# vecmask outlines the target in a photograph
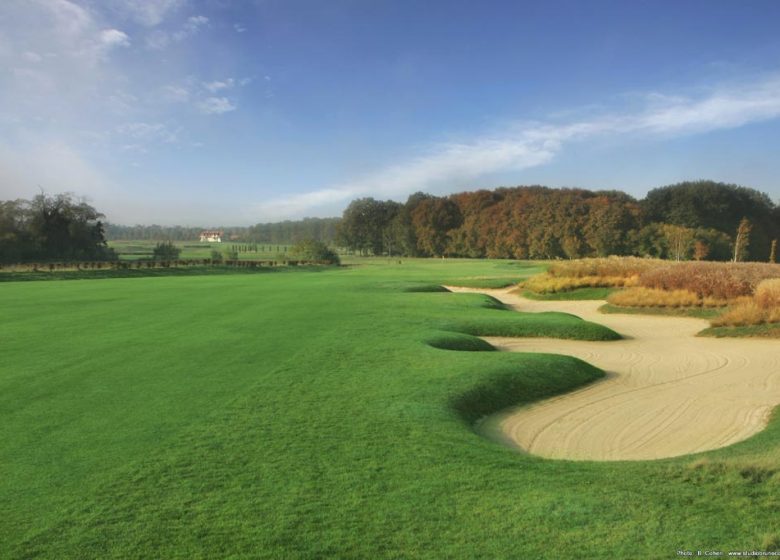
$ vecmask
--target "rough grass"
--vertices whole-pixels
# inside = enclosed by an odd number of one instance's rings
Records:
[[[695,293],[701,298],[710,297],[722,300],[732,300],[738,297],[752,295],[759,283],[763,280],[771,278],[780,278],[780,264],[750,263],[684,262],[650,269],[639,276],[639,283],[642,287],[664,290],[687,290]]]
[[[711,321],[712,327],[731,326],[743,326],[780,323],[780,279],[769,279],[759,283],[752,298],[740,298],[724,313]]]
[[[532,292],[540,294],[551,294],[571,291],[582,288],[589,288],[594,287],[599,288],[631,286],[636,285],[637,277],[609,276],[584,276],[574,277],[554,276],[548,273],[535,276],[523,282],[522,287]]]
[[[617,288],[599,287],[585,287],[560,292],[542,293],[535,292],[522,288],[516,291],[520,295],[529,299],[545,301],[578,300],[603,300],[607,299],[609,295],[615,292]]]
[[[600,258],[578,259],[553,263],[548,269],[548,274],[553,277],[574,278],[591,278],[598,277],[627,279],[636,277],[648,270],[664,265],[665,261],[654,259],[648,259],[633,257],[611,257],[607,258]]]
[[[466,333],[443,332],[441,326],[469,322],[506,327],[515,313],[485,307],[486,299],[476,294],[410,293],[402,290],[413,284],[455,284],[454,279],[475,276],[500,277],[512,270],[502,262],[405,262],[400,266],[370,262],[366,266],[275,274],[235,274],[55,282],[10,282],[0,285],[2,359],[0,366],[0,558],[483,558],[672,557],[680,547],[741,550],[773,545],[777,511],[780,422],[742,444],[702,455],[718,467],[691,468],[691,456],[663,461],[609,463],[550,461],[520,454],[475,435],[470,421],[507,403],[528,402],[582,386],[601,373],[572,358],[552,355],[442,350],[425,343],[437,337],[449,338],[458,350],[475,342]]]
[[[680,289],[674,290],[666,290],[636,287],[612,293],[607,299],[609,303],[616,306],[631,307],[719,307],[727,305],[729,301],[706,297],[702,298],[697,293],[687,290]]]
[[[715,326],[705,329],[698,333],[698,336],[723,337],[746,337],[769,338],[780,338],[780,322],[775,323],[743,326]]]
[[[626,307],[614,305],[608,303],[598,308],[599,312],[603,313],[657,315],[670,316],[690,317],[706,319],[710,319],[716,317],[721,311],[716,308],[688,307]]]

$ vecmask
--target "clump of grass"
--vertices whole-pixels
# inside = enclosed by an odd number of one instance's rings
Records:
[[[764,309],[780,308],[780,278],[776,278],[762,281],[755,290],[754,299],[757,305]]]
[[[548,271],[549,275],[555,277],[584,278],[588,277],[621,278],[630,278],[638,276],[644,272],[663,265],[664,261],[656,259],[648,259],[633,257],[609,257],[607,258],[579,259],[552,264]]]
[[[525,289],[538,294],[560,293],[582,288],[619,288],[637,286],[640,274],[655,267],[662,266],[663,261],[652,259],[645,259],[634,257],[610,257],[608,258],[580,259],[556,263],[550,266],[547,272],[533,277],[522,285]]]
[[[767,533],[763,536],[761,544],[761,549],[764,551],[780,551],[780,533],[774,532],[770,533]]]
[[[524,288],[533,292],[541,294],[558,293],[586,287],[597,287],[602,288],[635,286],[639,276],[632,276],[628,277],[620,276],[555,276],[548,273],[535,276],[528,280],[523,285]]]
[[[700,298],[709,297],[724,300],[731,300],[741,296],[752,295],[759,283],[764,280],[772,278],[780,278],[780,266],[774,264],[750,263],[685,262],[648,269],[641,274],[638,282],[640,286],[662,290],[688,290],[696,293]]]
[[[723,314],[711,321],[712,326],[742,326],[780,323],[780,279],[763,280],[756,288],[755,293],[752,298],[741,298]]]
[[[625,307],[670,307],[674,308],[685,307],[718,307],[727,305],[727,301],[709,297],[701,297],[694,292],[685,289],[665,290],[650,288],[636,287],[611,294],[608,298],[609,304]]]

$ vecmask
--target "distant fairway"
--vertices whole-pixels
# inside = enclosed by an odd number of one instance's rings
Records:
[[[200,241],[176,241],[172,243],[181,250],[180,259],[210,259],[213,251],[225,252],[240,247],[237,251],[238,258],[242,260],[252,260],[275,259],[280,256],[285,256],[292,246],[287,244],[267,243],[248,243],[227,241],[220,243],[198,242]],[[158,241],[148,240],[132,241],[116,240],[107,244],[117,252],[121,260],[130,260],[149,259],[153,258],[153,251]]]
[[[780,545],[780,474],[780,422],[775,419],[764,432],[738,445],[699,456],[648,462],[575,462],[547,460],[517,453],[475,434],[472,422],[505,407],[568,391],[599,378],[602,372],[574,358],[551,355],[459,350],[489,349],[476,335],[585,338],[609,344],[614,332],[565,314],[529,315],[503,310],[488,296],[435,291],[438,284],[499,286],[540,271],[532,262],[370,259],[352,267],[239,272],[220,275],[0,283],[0,558],[449,558],[676,557],[676,550],[756,550]]]

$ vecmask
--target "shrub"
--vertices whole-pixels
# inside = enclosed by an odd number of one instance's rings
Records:
[[[754,300],[757,305],[763,309],[768,310],[774,308],[780,309],[780,278],[761,281],[755,291]]]
[[[321,262],[325,262],[331,264],[340,264],[340,259],[337,253],[331,249],[323,242],[312,239],[308,239],[298,243],[291,248],[290,253],[299,260],[304,260]]]
[[[170,241],[167,241],[158,243],[153,250],[153,259],[159,261],[165,261],[178,260],[181,250],[180,248],[176,246]]]

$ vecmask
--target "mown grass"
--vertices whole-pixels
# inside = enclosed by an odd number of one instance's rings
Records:
[[[244,274],[263,274],[273,272],[289,271],[293,269],[286,267],[271,267],[239,268],[228,266],[212,265],[214,266],[196,266],[161,268],[123,269],[60,270],[48,271],[0,271],[0,282],[40,281],[59,280],[74,280],[132,278],[202,276]],[[322,270],[322,266],[306,266],[305,268],[312,270]]]
[[[480,344],[461,328],[472,323],[489,332],[524,324],[531,318],[497,308],[484,295],[405,291],[412,286],[454,284],[457,278],[522,275],[517,264],[469,261],[406,261],[401,265],[381,264],[279,274],[236,274],[54,282],[10,282],[0,285],[2,360],[0,364],[0,558],[453,558],[674,557],[677,548],[748,549],[772,545],[777,526],[780,421],[741,445],[703,455],[706,466],[689,457],[663,461],[608,463],[550,461],[518,453],[477,436],[472,421],[498,408],[567,391],[598,378],[601,372],[576,359],[559,356],[433,348],[432,341],[465,350]],[[552,330],[578,324],[568,317]]]

